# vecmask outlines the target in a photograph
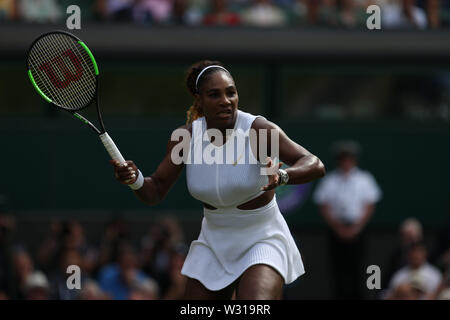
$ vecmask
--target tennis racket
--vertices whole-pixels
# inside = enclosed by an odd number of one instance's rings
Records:
[[[67,111],[90,127],[100,138],[107,151],[113,160],[117,160],[121,163],[126,162],[113,141],[106,131],[99,106],[98,89],[99,70],[94,57],[90,50],[79,38],[65,31],[55,31],[40,35],[31,45],[27,55],[27,71],[31,82],[38,93],[48,102],[58,108]],[[100,130],[78,112],[90,105],[95,100]]]

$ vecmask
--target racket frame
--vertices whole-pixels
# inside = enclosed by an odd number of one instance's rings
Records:
[[[100,135],[105,133],[106,131],[100,109],[98,93],[99,89],[99,73],[98,66],[94,57],[92,53],[85,43],[81,39],[70,33],[62,30],[57,30],[42,34],[33,41],[29,48],[27,52],[26,59],[26,69],[29,77],[36,91],[49,103],[60,109],[62,109],[67,112],[71,114],[89,126],[96,134]],[[83,106],[74,110],[71,110],[63,106],[56,103],[48,97],[43,92],[36,83],[32,74],[29,64],[29,59],[31,51],[35,44],[41,39],[52,34],[63,34],[70,37],[80,44],[87,53],[91,60],[94,66],[95,72],[95,91],[90,101]],[[87,119],[77,112],[82,110],[88,107],[95,99],[96,105],[98,121],[100,125],[100,130],[93,124]]]

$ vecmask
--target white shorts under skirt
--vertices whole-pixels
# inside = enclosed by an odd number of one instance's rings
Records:
[[[286,222],[279,209],[275,197],[268,204],[260,208],[252,210],[241,210],[237,208],[221,208],[214,210],[204,209],[201,231],[198,239],[192,242],[181,272],[185,276],[196,279],[202,283],[207,289],[215,291],[223,289],[235,281],[249,267],[256,264],[265,264],[271,266],[280,273],[287,285],[305,273],[301,255],[293,239]]]

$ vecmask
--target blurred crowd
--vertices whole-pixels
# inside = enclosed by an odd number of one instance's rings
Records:
[[[181,299],[184,293],[185,277],[180,274],[187,251],[187,246],[183,240],[183,232],[177,220],[171,217],[162,218],[155,222],[136,244],[132,239],[128,222],[121,218],[113,218],[105,227],[100,241],[88,241],[85,228],[77,220],[53,221],[43,239],[39,239],[39,247],[31,249],[24,243],[13,238],[16,227],[13,216],[4,210],[0,214],[0,299],[29,300],[151,300]],[[80,270],[80,288],[74,287],[76,283],[75,272],[67,267],[76,265]]]
[[[18,21],[28,23],[58,23],[67,18],[66,10],[71,4],[76,4],[81,8],[82,22],[122,22],[155,25],[178,25],[199,26],[203,25],[275,27],[286,26],[306,26],[313,25],[320,26],[354,28],[365,28],[368,15],[366,11],[369,6],[375,4],[381,8],[382,29],[395,28],[401,28],[432,29],[450,25],[450,0],[81,0],[77,1],[63,0],[0,0],[0,21]]]
[[[435,243],[430,250],[425,238],[422,225],[419,220],[412,218],[408,218],[400,224],[399,233],[399,239],[397,247],[391,254],[386,267],[383,282],[383,290],[381,291],[380,298],[390,300],[450,300],[450,219],[442,226],[436,238]]]
[[[383,192],[371,172],[358,166],[363,148],[356,140],[341,140],[333,143],[331,149],[336,161],[336,168],[332,170],[328,169],[326,176],[320,180],[313,194],[313,201],[317,204],[327,226],[328,249],[327,254],[329,260],[327,264],[331,278],[333,297],[339,300],[359,300],[367,298],[369,286],[367,276],[364,272],[367,268],[366,261],[374,253],[368,245],[367,226],[375,213],[377,204],[382,198]],[[392,247],[390,252],[384,248],[379,248],[383,253],[385,262],[378,261],[376,265],[380,268],[378,294],[375,298],[391,300],[425,300],[450,299],[450,214],[446,222],[433,240],[432,249],[428,249],[422,225],[418,219],[411,217],[402,222],[399,229],[398,243]]]
[[[184,242],[183,231],[177,219],[169,216],[157,219],[137,242],[132,240],[129,222],[121,218],[113,218],[106,224],[99,241],[88,241],[86,229],[76,220],[55,220],[49,224],[48,229],[37,243],[37,247],[32,250],[13,236],[16,231],[14,216],[3,206],[0,198],[0,299],[29,300],[148,300],[179,299],[183,297],[186,278],[180,272],[189,246]],[[380,266],[382,271],[382,287],[377,298],[393,300],[450,300],[450,217],[442,226],[431,244],[425,238],[423,227],[419,220],[412,217],[403,221],[399,227],[397,247],[390,252],[386,251],[386,265]],[[70,265],[78,266],[80,270],[80,288],[70,289],[67,284],[69,278],[73,273],[67,271]]]

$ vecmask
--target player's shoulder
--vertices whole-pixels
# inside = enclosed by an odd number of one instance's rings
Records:
[[[269,130],[273,129],[278,130],[281,128],[278,125],[273,122],[266,119],[265,117],[261,116],[256,116],[256,117],[251,126],[251,128],[256,130],[265,129]]]

